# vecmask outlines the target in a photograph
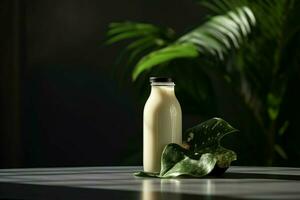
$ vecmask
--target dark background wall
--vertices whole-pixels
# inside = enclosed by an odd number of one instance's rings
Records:
[[[116,21],[132,20],[155,23],[172,27],[183,32],[187,27],[186,20],[189,25],[198,23],[204,13],[191,1],[174,1],[168,0],[160,1],[146,0],[142,1],[132,0],[128,1],[116,0],[108,1],[86,0],[1,0],[2,25],[1,34],[2,41],[1,82],[1,115],[2,119],[1,134],[1,167],[71,166],[88,165],[141,164],[141,152],[136,149],[141,149],[142,141],[142,108],[129,80],[121,83],[114,76],[114,63],[118,54],[119,46],[109,47],[103,45],[108,23]],[[131,145],[138,142],[141,146]]]

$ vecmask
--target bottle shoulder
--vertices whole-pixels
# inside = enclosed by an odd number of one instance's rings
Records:
[[[181,111],[181,107],[179,102],[176,97],[169,98],[165,98],[157,99],[159,98],[154,98],[150,96],[147,100],[145,104],[144,109],[158,108],[163,107],[175,107],[180,109]]]

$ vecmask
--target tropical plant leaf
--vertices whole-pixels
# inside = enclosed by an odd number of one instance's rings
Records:
[[[238,7],[244,6],[248,6],[249,4],[248,0],[211,0],[197,0],[197,2],[201,5],[205,7],[216,14],[223,14],[227,12],[229,11],[227,10],[233,10],[237,8]]]
[[[216,56],[223,61],[224,55],[234,48],[238,48],[243,39],[251,32],[251,27],[255,22],[255,18],[250,8],[243,6],[244,7],[239,7],[234,10],[230,11],[223,15],[214,16],[202,25],[179,38],[175,43],[158,50],[152,52],[141,59],[137,64],[133,72],[133,81],[143,72],[165,62],[180,58],[189,58],[196,57],[200,54]],[[199,51],[197,54],[195,50]]]
[[[290,124],[291,123],[287,120],[286,120],[278,131],[278,135],[281,136],[285,133]]]
[[[152,31],[157,32],[159,29],[157,27],[151,24],[142,23],[138,23],[127,21],[128,22],[123,22],[115,23],[117,22],[112,23],[109,25],[110,29],[107,33],[109,36],[124,32],[126,31],[139,30],[146,32],[147,31],[154,32]]]
[[[196,47],[192,44],[187,43],[184,43],[180,44],[174,44],[162,49],[153,52],[141,59],[138,65],[133,72],[133,81],[137,78],[140,73],[158,64],[177,58],[193,58],[198,56],[198,52]]]
[[[150,24],[145,23],[141,23],[126,21],[127,22],[111,23],[107,32],[107,38],[106,43],[108,45],[120,42],[127,42],[128,44],[126,48],[122,51],[122,55],[116,64],[121,66],[121,62],[123,68],[122,72],[116,72],[116,75],[121,76],[118,78],[123,80],[122,76],[123,77],[132,74],[133,67],[142,57],[152,51],[162,48],[167,45],[174,41],[175,33],[171,28],[161,27]]]
[[[220,118],[213,118],[211,119],[206,121],[198,125],[187,130],[183,136],[183,141],[187,141],[185,142],[190,146],[191,150],[198,152],[201,151],[207,147],[211,147],[210,148],[214,146],[219,147],[220,145],[220,140],[226,135],[230,133],[238,131],[238,130],[232,127],[229,123],[224,120]]]
[[[198,125],[190,129],[188,129],[184,135],[185,143],[189,148],[187,149],[177,144],[172,143],[167,145],[162,152],[161,163],[161,169],[160,173],[153,173],[141,172],[134,174],[137,176],[144,176],[166,178],[170,178],[185,175],[185,176],[200,177],[210,174],[215,167],[223,169],[223,173],[229,167],[232,161],[236,160],[236,154],[231,150],[229,150],[221,146],[220,141],[225,135],[238,131],[221,118],[213,118]]]
[[[254,15],[248,7],[244,6],[228,12],[226,14],[222,15],[215,16],[199,27],[179,38],[178,42],[190,42],[195,43],[203,53],[209,52],[215,55],[215,51],[219,56],[219,58],[223,59],[223,54],[229,51],[232,46],[228,44],[234,44],[234,47],[238,48],[243,38],[250,34],[251,30],[251,25],[255,24],[255,20]]]
[[[129,22],[121,22],[119,23],[111,23],[107,32],[107,37],[106,44],[111,44],[126,40],[133,39],[134,39],[130,45],[128,45],[127,49],[130,50],[137,48],[142,46],[150,41],[151,41],[159,46],[164,44],[169,40],[171,40],[174,36],[174,32],[172,29],[168,28],[163,28],[150,24],[145,23]]]
[[[288,157],[286,153],[282,147],[280,145],[276,144],[275,143],[274,148],[275,152],[279,153],[277,154],[281,156],[280,157],[284,159],[288,159]]]
[[[137,37],[151,36],[157,34],[159,34],[160,30],[159,28],[151,24],[138,23],[130,22],[125,22],[121,23],[112,23],[109,25],[109,29],[107,33],[108,39],[106,43],[109,44],[115,43],[123,40],[132,38]]]
[[[165,178],[169,178],[181,176],[183,175],[195,177],[201,177],[206,175],[210,173],[213,169],[217,161],[217,158],[211,153],[206,153],[201,155],[201,156],[196,158],[192,158],[186,155],[180,160],[173,165],[170,169],[165,171],[161,171],[160,176],[161,177]],[[173,157],[173,151],[168,148],[174,149],[173,145],[180,152],[184,152],[184,149],[180,146],[176,144],[170,144],[168,145],[167,145],[163,153],[162,163],[168,162],[165,160],[169,160],[169,157]],[[167,152],[169,153],[164,153]]]

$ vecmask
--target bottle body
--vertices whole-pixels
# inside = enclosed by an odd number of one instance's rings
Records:
[[[152,83],[151,89],[151,93],[145,105],[143,115],[144,119],[143,126],[143,159],[144,171],[149,172],[159,172],[161,163],[161,154],[165,146],[170,143],[182,144],[182,117],[181,108],[179,103],[175,95],[174,90],[174,84],[165,84],[161,85]]]

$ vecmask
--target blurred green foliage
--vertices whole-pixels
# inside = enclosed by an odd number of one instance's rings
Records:
[[[177,35],[175,30],[150,24],[131,22],[111,23],[109,27],[107,44],[111,44],[125,40],[129,42],[123,53],[123,61],[127,59],[124,73],[124,77],[132,77],[143,96],[149,75],[167,75],[175,78],[177,86],[177,93],[184,111],[188,113],[199,113],[206,116],[214,116],[218,107],[224,106],[216,94],[217,90],[231,91],[229,100],[241,107],[244,113],[235,113],[236,119],[245,118],[247,125],[243,127],[238,127],[245,136],[233,144],[237,147],[238,155],[244,155],[245,164],[257,164],[272,165],[275,158],[285,159],[289,158],[284,146],[280,145],[278,141],[286,131],[290,123],[282,114],[282,103],[285,99],[290,77],[299,70],[300,52],[300,11],[300,1],[294,0],[199,0],[195,2],[206,8],[209,13],[203,23],[182,35]],[[244,144],[248,147],[240,147]]]

